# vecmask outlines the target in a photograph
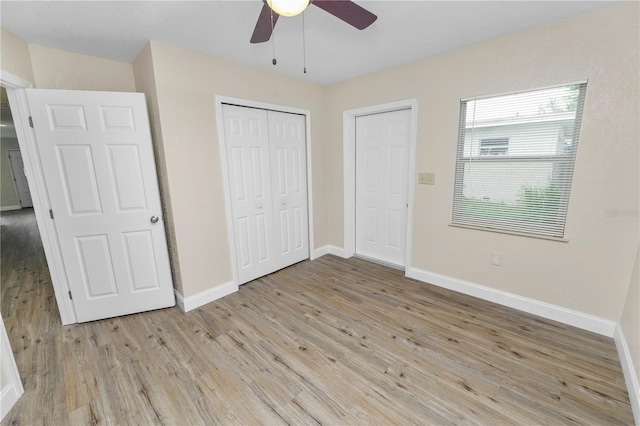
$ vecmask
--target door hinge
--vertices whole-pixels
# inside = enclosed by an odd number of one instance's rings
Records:
[[[34,128],[32,116],[29,116],[28,118],[29,124],[31,128]]]
[[[68,291],[69,298],[72,300],[73,300],[71,291]]]
[[[54,217],[52,209],[49,209],[50,218],[53,219],[54,219]]]

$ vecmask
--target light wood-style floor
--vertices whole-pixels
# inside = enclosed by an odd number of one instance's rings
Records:
[[[404,278],[402,272],[355,259],[346,260],[331,256],[304,262],[242,286],[239,292],[185,314],[175,308],[66,327],[61,327],[32,214],[2,212],[2,312],[25,387],[25,394],[1,424],[45,425],[88,424],[158,424],[181,425],[212,424],[347,424],[487,424],[584,424],[588,425],[633,424],[632,414],[613,340]]]

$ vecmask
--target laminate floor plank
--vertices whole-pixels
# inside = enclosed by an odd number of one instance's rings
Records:
[[[614,340],[559,323],[405,278],[403,272],[355,258],[347,260],[328,255],[313,261],[305,261],[242,286],[238,292],[185,314],[174,308],[62,327],[32,211],[1,212],[1,310],[26,392],[3,421],[2,425],[81,425],[92,424],[125,425],[294,425],[364,425],[379,424],[426,425],[572,424],[605,425],[633,424],[633,418]]]

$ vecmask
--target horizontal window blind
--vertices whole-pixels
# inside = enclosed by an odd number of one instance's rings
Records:
[[[461,101],[452,220],[453,224],[553,237],[563,237],[587,83],[582,83],[539,90]]]

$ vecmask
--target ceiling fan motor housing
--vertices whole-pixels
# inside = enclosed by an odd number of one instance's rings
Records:
[[[309,6],[310,2],[309,0],[266,0],[269,7],[276,13],[282,16],[289,17],[295,16],[301,13]]]

